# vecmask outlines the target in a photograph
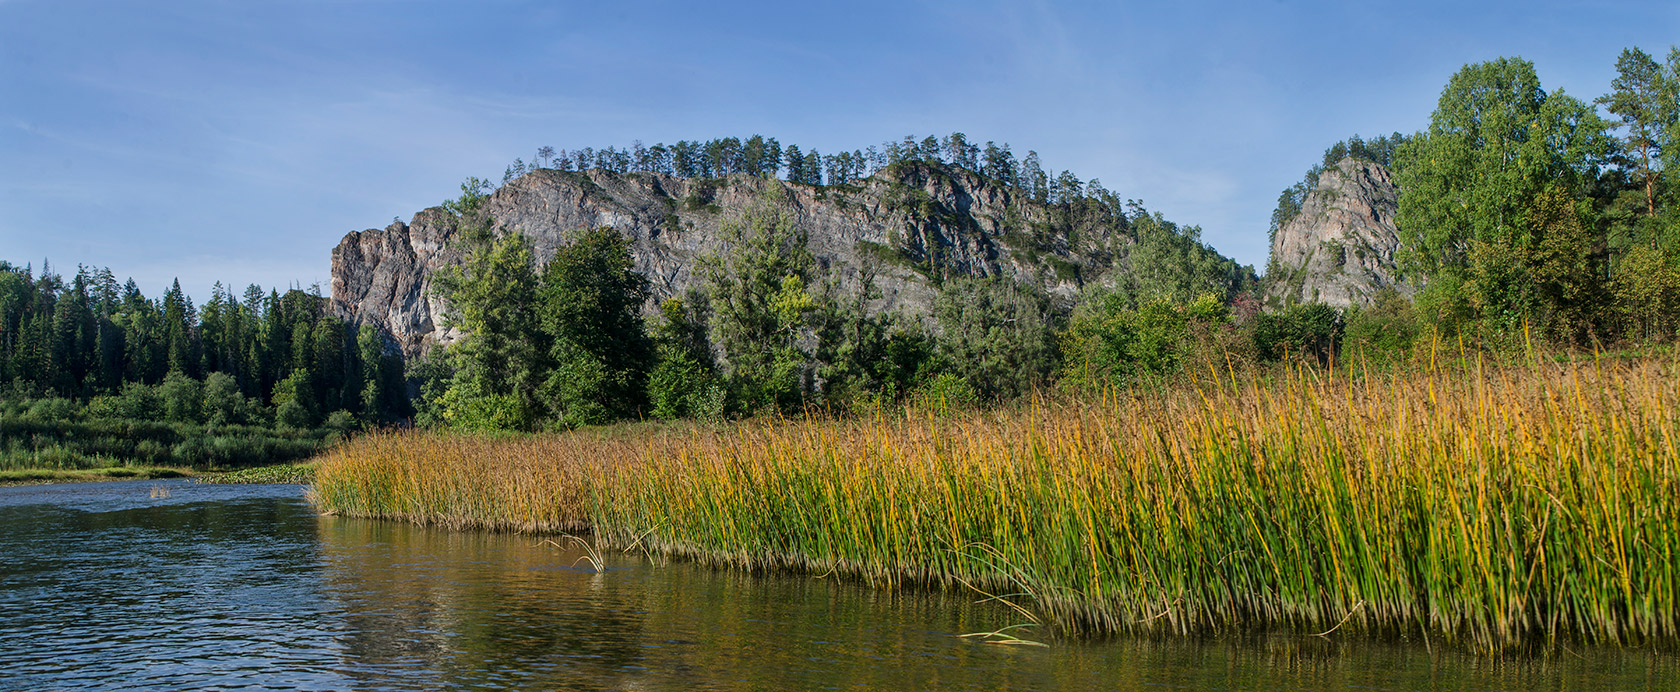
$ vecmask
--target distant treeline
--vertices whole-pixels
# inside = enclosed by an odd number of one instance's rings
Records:
[[[359,331],[327,312],[327,301],[317,293],[293,289],[283,294],[251,284],[239,298],[217,283],[208,302],[196,307],[177,282],[158,300],[147,299],[132,280],[119,285],[110,269],[81,267],[67,280],[44,263],[39,272],[0,261],[0,383],[7,398],[56,397],[83,401],[120,394],[130,386],[162,386],[174,375],[205,383],[212,374],[225,376],[215,381],[231,383],[230,392],[277,408],[272,412],[254,409],[229,422],[279,422],[297,427],[313,427],[338,410],[375,423],[405,416],[400,359],[370,327]],[[135,411],[135,416],[199,421],[208,417],[202,406],[191,410]]]
[[[401,359],[371,327],[358,331],[327,312],[322,296],[294,289],[282,294],[253,285],[237,298],[217,283],[209,301],[197,307],[176,282],[159,300],[147,299],[132,281],[118,283],[110,269],[81,267],[67,279],[43,263],[40,270],[0,261],[0,405],[0,443],[0,453],[11,467],[88,454],[117,459],[206,464],[237,457],[232,448],[244,448],[247,461],[294,457],[318,447],[321,435],[254,435],[247,428],[284,428],[301,431],[340,430],[401,419],[409,414]],[[134,430],[96,421],[138,421],[244,430],[236,433],[213,433],[219,447],[203,453],[177,433],[150,436],[163,447],[150,451],[130,435],[121,443],[90,441],[90,431]],[[39,424],[80,425],[81,434],[43,435],[38,428]],[[106,455],[115,449],[128,449],[129,454]]]
[[[1008,143],[1000,145],[988,140],[982,147],[959,132],[944,137],[907,135],[901,140],[828,156],[791,144],[784,147],[777,139],[754,135],[745,139],[733,137],[647,146],[638,140],[626,148],[557,150],[549,146],[540,147],[529,162],[518,158],[504,171],[503,184],[533,170],[548,169],[564,171],[598,169],[619,173],[656,173],[686,178],[714,178],[742,174],[812,185],[848,185],[895,164],[913,162],[944,164],[979,173],[1000,183],[1018,189],[1040,204],[1063,204],[1082,197],[1099,198],[1106,192],[1095,178],[1087,183],[1065,169],[1057,175],[1045,167],[1035,150],[1018,160]]]

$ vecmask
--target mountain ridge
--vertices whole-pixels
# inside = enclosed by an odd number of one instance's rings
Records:
[[[849,184],[820,186],[742,174],[713,178],[683,178],[661,173],[538,170],[513,178],[482,201],[495,233],[523,232],[540,262],[547,260],[575,229],[611,226],[629,239],[635,266],[653,285],[649,307],[701,285],[694,270],[698,258],[723,250],[722,225],[736,222],[752,205],[773,204],[806,233],[809,247],[823,271],[845,291],[860,291],[863,274],[872,274],[878,295],[867,302],[872,312],[899,311],[925,320],[942,281],[964,277],[1001,277],[1041,288],[1053,298],[1070,305],[1086,287],[1114,281],[1136,242],[1125,212],[1088,197],[1057,205],[1037,202],[1022,190],[959,167],[919,161],[898,163]],[[332,252],[332,306],[346,320],[378,326],[411,358],[462,336],[442,323],[446,304],[432,292],[432,276],[462,262],[459,218],[441,206],[417,212],[409,222],[348,233]]]

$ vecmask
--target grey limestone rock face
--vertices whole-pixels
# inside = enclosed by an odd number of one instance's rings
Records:
[[[1297,215],[1277,230],[1271,246],[1271,266],[1267,280],[1267,298],[1284,304],[1321,302],[1337,307],[1368,306],[1387,289],[1409,297],[1417,287],[1399,278],[1395,256],[1401,245],[1396,224],[1399,192],[1386,166],[1349,157],[1322,172],[1316,188],[1308,195]]]
[[[546,262],[581,229],[611,227],[629,239],[636,269],[648,277],[654,292],[647,309],[698,286],[697,259],[725,251],[724,224],[737,223],[753,204],[778,204],[803,231],[824,276],[839,281],[841,292],[859,291],[864,270],[872,271],[877,296],[868,302],[872,312],[895,311],[927,319],[939,279],[1000,276],[1042,285],[1051,295],[1071,300],[1086,279],[1104,276],[1123,256],[1131,238],[1102,225],[1050,224],[1050,209],[1020,200],[1014,191],[966,170],[930,165],[898,165],[851,185],[819,187],[740,175],[719,179],[687,179],[644,173],[534,171],[492,192],[484,205],[496,233],[522,232],[531,242],[538,262]],[[446,305],[432,290],[433,275],[464,260],[454,216],[438,207],[418,212],[409,223],[347,234],[332,253],[332,301],[335,312],[355,323],[378,326],[411,358],[462,335],[443,326]]]

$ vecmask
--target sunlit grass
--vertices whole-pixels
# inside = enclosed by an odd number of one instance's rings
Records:
[[[739,566],[846,573],[887,587],[910,580],[1016,595],[1039,618],[1075,631],[1161,634],[1273,629],[1338,636],[1354,632],[1426,637],[1486,650],[1574,641],[1632,644],[1679,641],[1680,485],[1676,483],[1677,363],[1666,358],[1488,368],[1471,361],[1415,373],[1358,376],[1296,368],[1261,379],[1209,373],[1201,383],[1076,401],[1039,401],[1017,409],[938,417],[913,410],[849,420],[753,421],[723,428],[650,428],[637,435],[568,435],[490,438],[429,433],[368,436],[326,453],[317,473],[313,499],[326,511],[466,527],[545,531],[593,530],[598,543]]]
[[[0,470],[0,485],[111,480],[136,480],[185,477],[191,475],[190,471],[183,469],[160,467],[138,467],[116,466],[111,467],[88,469],[20,469]]]

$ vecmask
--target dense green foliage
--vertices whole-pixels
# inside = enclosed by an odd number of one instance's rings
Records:
[[[646,278],[633,271],[628,242],[612,228],[583,230],[538,270],[531,248],[523,234],[491,234],[488,219],[481,211],[484,183],[472,179],[462,186],[463,196],[445,207],[462,218],[463,239],[469,249],[464,265],[437,277],[439,292],[450,302],[446,323],[467,333],[468,337],[412,369],[420,384],[417,421],[423,425],[441,425],[460,429],[517,430],[597,424],[649,414],[648,378],[658,346],[638,314],[649,293]]]
[[[468,256],[465,265],[453,272],[440,274],[435,283],[449,302],[450,312],[444,316],[445,323],[472,335],[448,351],[448,365],[452,370],[451,383],[435,405],[441,422],[461,429],[527,429],[543,416],[539,390],[547,375],[549,334],[542,331],[538,311],[540,284],[532,269],[533,257],[527,240],[517,233],[492,239],[487,233],[467,235],[466,241],[477,246]]]
[[[543,330],[553,338],[550,357],[555,367],[543,384],[544,395],[558,417],[568,425],[595,424],[635,415],[647,408],[645,384],[654,349],[638,311],[650,292],[646,278],[634,272],[628,242],[610,227],[583,231],[574,242],[560,249],[544,269],[542,304]]]
[[[1613,117],[1607,121],[1590,105],[1560,91],[1546,92],[1531,62],[1510,58],[1465,66],[1446,84],[1426,131],[1365,141],[1356,138],[1333,146],[1303,180],[1283,193],[1273,219],[1273,233],[1297,212],[1322,171],[1345,155],[1391,165],[1401,192],[1397,222],[1401,237],[1400,264],[1408,280],[1421,287],[1413,306],[1395,295],[1344,316],[1349,341],[1361,350],[1403,351],[1427,331],[1443,337],[1466,337],[1497,348],[1531,345],[1535,340],[1566,344],[1602,344],[1624,339],[1672,338],[1680,324],[1680,191],[1680,143],[1680,48],[1671,49],[1666,63],[1634,47],[1621,54],[1610,92],[1595,101]],[[1268,281],[1289,280],[1276,265],[1268,267]]]
[[[284,462],[313,455],[331,438],[348,431],[325,427],[307,430],[255,425],[206,423],[202,421],[111,416],[108,400],[96,401],[94,405],[82,405],[67,399],[49,398],[0,403],[0,469],[91,469],[118,466],[181,466],[199,468],[226,468]],[[135,392],[147,386],[132,383],[122,397],[104,397],[111,400],[145,395]]]
[[[1574,204],[1588,193],[1611,146],[1604,122],[1587,105],[1562,93],[1545,93],[1530,63],[1513,58],[1464,67],[1447,85],[1427,131],[1399,149],[1396,178],[1403,191],[1398,220],[1403,236],[1403,265],[1413,274],[1431,278],[1424,300],[1449,319],[1474,314],[1498,320],[1519,320],[1541,306],[1542,297],[1535,292],[1537,253],[1550,241],[1576,246],[1582,221]]]
[[[731,395],[737,407],[748,410],[797,408],[804,393],[814,388],[813,336],[811,330],[817,320],[818,303],[811,291],[816,262],[806,244],[806,234],[794,224],[790,214],[781,205],[750,208],[741,222],[725,224],[723,231],[728,250],[720,255],[702,258],[701,267],[712,312],[712,329],[728,366]]]
[[[1411,139],[1396,152],[1396,179],[1402,189],[1399,219],[1404,247],[1403,267],[1425,285],[1417,301],[1423,312],[1449,332],[1471,327],[1496,335],[1512,335],[1531,327],[1547,337],[1576,342],[1671,333],[1677,250],[1675,199],[1658,181],[1669,176],[1660,161],[1671,147],[1664,136],[1680,111],[1680,52],[1665,69],[1640,51],[1624,51],[1611,94],[1601,99],[1629,131],[1626,139],[1613,138],[1610,124],[1588,105],[1561,92],[1545,92],[1530,62],[1508,58],[1464,67],[1444,89],[1428,130]]]
[[[950,371],[977,394],[988,399],[1017,397],[1048,381],[1057,363],[1055,335],[1057,315],[1041,289],[1001,279],[961,279],[950,283],[935,304],[935,314],[941,328],[936,350]]]
[[[1195,345],[1191,340],[1208,337],[1210,329],[1225,325],[1229,308],[1211,293],[1205,293],[1188,304],[1178,304],[1163,298],[1132,307],[1117,295],[1109,295],[1076,313],[1062,341],[1064,361],[1061,376],[1063,384],[1086,389],[1123,385],[1137,377],[1157,377],[1176,372]]]
[[[176,283],[158,301],[145,298],[132,281],[119,285],[110,270],[81,268],[67,280],[43,265],[41,272],[0,262],[0,409],[6,417],[0,431],[8,465],[35,459],[55,466],[124,463],[226,466],[286,459],[311,454],[331,431],[398,419],[408,412],[401,360],[370,327],[359,331],[327,313],[321,296],[293,289],[283,295],[251,285],[239,299],[217,284],[209,301],[196,308]]]
[[[81,269],[69,281],[45,268],[39,273],[0,261],[0,394],[14,400],[53,396],[84,403],[103,395],[117,395],[133,384],[171,388],[206,386],[213,412],[227,422],[268,422],[274,414],[263,407],[290,401],[303,409],[308,427],[319,423],[340,409],[372,422],[403,416],[399,361],[370,329],[359,331],[327,313],[323,297],[294,289],[283,295],[250,286],[240,300],[217,284],[209,301],[197,308],[176,283],[159,301],[145,298],[132,281],[119,286],[108,269]],[[134,417],[186,420],[200,415],[176,405],[177,398],[166,398],[161,410],[131,412]],[[228,404],[233,398],[256,399],[251,406]]]

